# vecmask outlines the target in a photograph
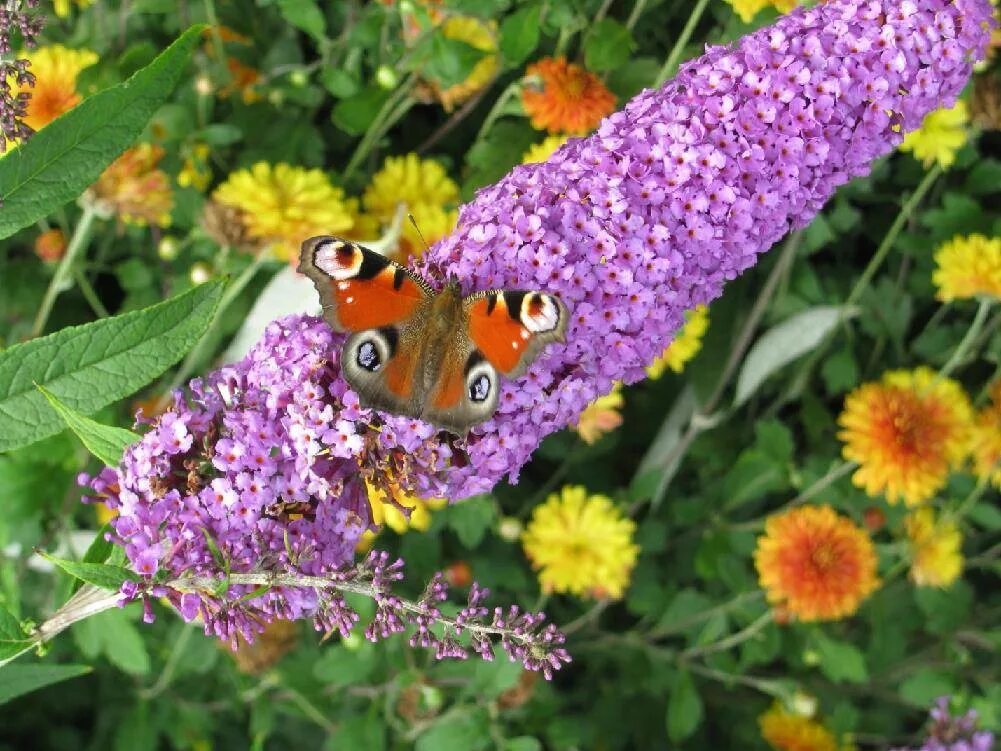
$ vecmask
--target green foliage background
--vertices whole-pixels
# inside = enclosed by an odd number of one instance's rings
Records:
[[[944,591],[913,586],[904,576],[901,511],[851,486],[834,423],[847,391],[891,368],[946,364],[973,321],[976,303],[937,304],[931,283],[932,251],[955,234],[1001,234],[1001,164],[997,131],[973,134],[950,170],[929,172],[907,155],[893,155],[843,189],[811,226],[775,249],[713,304],[705,346],[684,372],[626,389],[623,426],[589,447],[570,430],[548,438],[516,486],[436,512],[427,533],[381,534],[378,544],[405,557],[415,592],[433,572],[461,561],[501,602],[540,606],[569,632],[574,663],[551,682],[529,681],[508,661],[437,663],[399,639],[375,647],[358,637],[324,642],[301,623],[295,648],[259,674],[242,673],[226,650],[162,607],[154,624],[142,625],[137,606],[103,612],[0,670],[0,749],[157,748],[497,749],[764,748],[756,718],[774,702],[816,697],[819,720],[862,748],[906,743],[918,733],[928,704],[942,694],[979,709],[983,726],[1001,731],[999,548],[1001,518],[996,497],[959,473],[939,497],[947,506],[975,496],[961,522],[967,566],[963,579]],[[195,227],[205,194],[176,187],[172,227],[180,253],[157,255],[163,233],[92,217],[91,240],[70,269],[43,264],[30,250],[41,225],[61,227],[69,237],[84,217],[72,200],[139,134],[166,146],[165,170],[176,175],[192,143],[208,143],[214,182],[261,159],[322,168],[356,196],[385,156],[426,148],[461,185],[463,198],[506,173],[541,135],[524,118],[516,90],[527,62],[559,52],[588,65],[623,102],[711,42],[730,41],[748,30],[724,2],[556,0],[446,0],[443,10],[496,22],[501,69],[498,77],[461,116],[407,98],[416,77],[446,86],[464,80],[483,53],[427,27],[416,45],[401,41],[401,4],[296,0],[192,4],[141,0],[103,3],[49,21],[47,39],[97,50],[101,61],[81,77],[86,102],[0,162],[0,342],[0,451],[0,647],[22,649],[23,627],[42,621],[69,597],[75,577],[32,556],[35,549],[80,558],[99,527],[91,508],[80,505],[76,474],[118,454],[130,436],[101,426],[130,427],[135,397],[161,394],[175,365],[208,330],[192,367],[204,371],[238,327],[277,263],[267,263],[221,308],[222,284],[194,285],[190,271],[204,263],[215,277],[242,275],[252,260],[224,254]],[[767,619],[751,556],[765,515],[795,499],[829,503],[857,520],[870,505],[885,509],[887,526],[875,535],[885,584],[852,619],[824,625],[777,625]],[[610,495],[636,518],[641,557],[623,601],[598,603],[565,596],[543,597],[518,543],[499,535],[501,519],[527,520],[533,508],[567,482]],[[259,102],[200,96],[197,81],[221,87],[228,75],[194,23],[224,24],[249,38],[242,60],[263,72]],[[979,404],[1001,361],[1000,313],[993,309],[954,372]],[[102,318],[102,310],[116,316],[87,331],[119,349],[117,368],[86,360],[75,326]],[[758,382],[748,387],[748,346],[770,330],[780,346],[758,352]],[[44,328],[54,339],[32,340],[32,324],[50,289],[60,290]],[[73,419],[87,445],[61,426]]]

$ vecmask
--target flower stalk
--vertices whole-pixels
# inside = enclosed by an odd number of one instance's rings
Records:
[[[56,299],[68,286],[69,277],[78,258],[89,241],[94,220],[98,217],[98,209],[92,202],[85,200],[81,202],[82,212],[62,258],[47,288],[34,321],[31,334],[35,338],[43,333]]]

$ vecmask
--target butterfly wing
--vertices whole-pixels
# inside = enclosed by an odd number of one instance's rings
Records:
[[[456,331],[449,337],[449,346],[441,363],[435,384],[424,406],[423,418],[454,433],[465,435],[471,426],[489,419],[496,409],[500,388],[500,376],[515,378],[521,374],[547,343],[564,340],[568,317],[566,308],[558,298],[539,292],[514,292],[493,291],[469,296],[462,301],[463,313]]]
[[[324,318],[334,330],[351,334],[343,346],[341,361],[342,372],[365,406],[401,414],[417,415],[420,411],[419,396],[415,388],[420,351],[412,346],[421,315],[434,294],[427,283],[402,266],[372,251],[344,239],[328,236],[309,238],[302,245],[299,270],[313,281],[320,295]]]
[[[546,344],[565,341],[568,316],[567,308],[558,297],[536,291],[502,291],[496,290],[469,296],[465,301],[470,337],[476,348],[495,369],[507,378],[517,378],[524,372]]]

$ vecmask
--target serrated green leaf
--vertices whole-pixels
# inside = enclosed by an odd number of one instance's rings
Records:
[[[505,18],[500,27],[500,38],[499,47],[504,59],[509,66],[514,67],[520,66],[531,54],[539,44],[541,12],[542,8],[539,3],[533,3],[520,8]]]
[[[284,19],[297,28],[309,34],[317,40],[325,40],[326,32],[326,20],[322,11],[315,0],[277,0],[277,5]]]
[[[688,670],[682,670],[678,674],[674,687],[670,694],[667,711],[666,722],[668,736],[672,742],[679,743],[692,735],[701,723],[704,715],[703,704]]]
[[[604,72],[612,70],[626,63],[629,59],[631,51],[635,48],[635,43],[629,30],[624,25],[612,18],[605,18],[592,26],[584,42],[585,64],[588,69],[598,72]]]
[[[122,567],[101,563],[88,563],[56,558],[41,551],[40,555],[72,576],[98,587],[114,591],[119,589],[124,582],[136,578],[133,573]]]
[[[89,546],[82,559],[83,563],[101,564],[106,562],[111,554],[115,546],[111,541],[106,538],[106,534],[111,530],[111,523],[106,523],[98,531],[94,539]]]
[[[825,676],[836,683],[846,682],[857,683],[862,683],[868,680],[869,675],[864,655],[859,649],[850,643],[836,640],[819,633],[815,643],[820,659],[819,668]]]
[[[211,321],[222,293],[222,282],[214,281],[148,308],[70,328],[14,346],[0,353],[0,452],[32,443],[63,429],[64,421],[51,407],[36,385],[44,386],[64,404],[80,413],[92,412],[136,391],[178,361],[199,339]]]
[[[5,608],[0,607],[0,666],[25,651],[32,643],[25,634],[17,618]],[[0,678],[4,671],[0,667]]]
[[[125,429],[104,425],[93,420],[66,406],[41,385],[37,386],[49,403],[90,452],[108,467],[116,467],[120,462],[126,447],[140,440],[141,436]]]
[[[821,342],[837,324],[858,314],[858,308],[845,309],[839,306],[816,306],[790,317],[761,336],[751,349],[745,359],[738,377],[734,407],[746,402],[767,378],[789,363],[809,352]]]
[[[47,686],[80,676],[91,672],[91,667],[86,665],[19,665],[15,664],[3,667],[0,671],[0,705],[18,697]]]
[[[91,96],[41,130],[25,143],[0,158],[0,194],[5,202],[0,217],[0,240],[42,218],[82,193],[112,161],[136,140],[153,114],[167,99],[183,74],[191,51],[200,38],[202,26],[189,29],[151,63],[124,82]]]

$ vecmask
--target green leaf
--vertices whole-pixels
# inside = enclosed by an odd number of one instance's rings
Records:
[[[980,160],[972,167],[967,175],[964,187],[966,191],[974,195],[992,194],[1001,191],[1001,162],[995,159],[988,158]]]
[[[477,751],[486,747],[490,741],[487,719],[484,712],[476,711],[468,714],[446,716],[434,724],[416,740],[415,751]]]
[[[541,4],[533,3],[519,9],[505,18],[500,27],[500,39],[499,46],[503,57],[510,67],[518,67],[528,58],[538,45],[540,36]]]
[[[635,43],[629,30],[619,22],[611,18],[605,18],[592,26],[584,42],[585,64],[588,69],[598,72],[610,71],[626,63],[629,59],[631,51],[635,48]]]
[[[38,385],[38,388],[67,425],[78,437],[88,450],[108,467],[116,467],[121,461],[125,448],[141,439],[139,435],[125,429],[104,425],[93,420],[66,406],[44,387]]]
[[[110,531],[111,527],[111,523],[106,523],[99,530],[82,558],[82,562],[93,564],[101,564],[107,561],[114,548],[114,544],[106,538],[106,533]]]
[[[692,735],[703,720],[703,704],[689,673],[686,669],[678,673],[673,690],[671,691],[668,703],[666,722],[668,736],[672,742],[679,743]]]
[[[815,642],[818,653],[820,657],[819,668],[825,676],[836,683],[846,682],[857,683],[862,683],[868,680],[869,675],[864,655],[858,648],[849,643],[832,639],[820,633]]]
[[[101,563],[91,563],[79,562],[56,558],[40,551],[40,555],[72,576],[101,588],[114,591],[119,589],[124,582],[136,578],[133,573],[122,567]]]
[[[21,665],[13,664],[0,669],[0,705],[13,699],[41,688],[86,674],[91,672],[91,667],[86,665]]]
[[[899,695],[916,707],[926,707],[939,697],[953,695],[956,691],[956,683],[952,675],[947,671],[930,668],[920,668],[900,684]]]
[[[134,392],[173,365],[197,342],[210,323],[222,293],[222,282],[215,281],[204,284],[176,297],[148,308],[66,329],[14,346],[0,353],[0,452],[29,444],[60,431],[65,424],[35,386],[42,385],[64,404],[78,412],[92,412]]]
[[[354,136],[360,135],[366,131],[390,96],[391,92],[377,86],[368,86],[355,94],[338,102],[332,113],[332,120],[336,126],[348,134]]]
[[[132,675],[147,675],[150,671],[150,657],[142,637],[134,622],[133,613],[138,612],[133,608],[123,609],[115,608],[101,613],[91,619],[99,635],[101,650],[116,667]]]
[[[734,406],[740,406],[749,399],[767,378],[789,363],[812,350],[842,321],[857,315],[858,308],[845,309],[839,306],[816,306],[790,317],[761,336],[751,349],[745,359],[738,377]]]
[[[0,194],[5,202],[0,217],[0,240],[42,218],[79,195],[92,184],[110,163],[136,140],[153,114],[167,99],[183,74],[192,49],[199,40],[203,26],[189,29],[151,63],[124,82],[91,96],[41,130],[25,143],[0,158]]]
[[[447,513],[447,520],[449,527],[455,531],[461,543],[468,549],[475,548],[483,538],[496,516],[495,506],[489,496],[482,496],[461,501],[449,507]]]
[[[430,56],[422,68],[423,73],[435,81],[443,88],[447,88],[462,82],[469,76],[476,65],[484,56],[484,52],[462,41],[448,38],[441,34],[436,34],[432,39],[430,47]]]
[[[318,40],[324,40],[326,36],[326,20],[322,11],[315,0],[278,0],[277,4],[280,11],[285,20]]]
[[[340,644],[333,644],[325,649],[322,656],[313,666],[313,674],[317,679],[330,686],[346,686],[364,683],[376,671],[379,654],[370,642],[365,641],[356,649],[350,649]]]
[[[543,747],[541,742],[535,738],[528,736],[520,736],[513,738],[507,739],[503,747],[504,751],[542,751]]]

